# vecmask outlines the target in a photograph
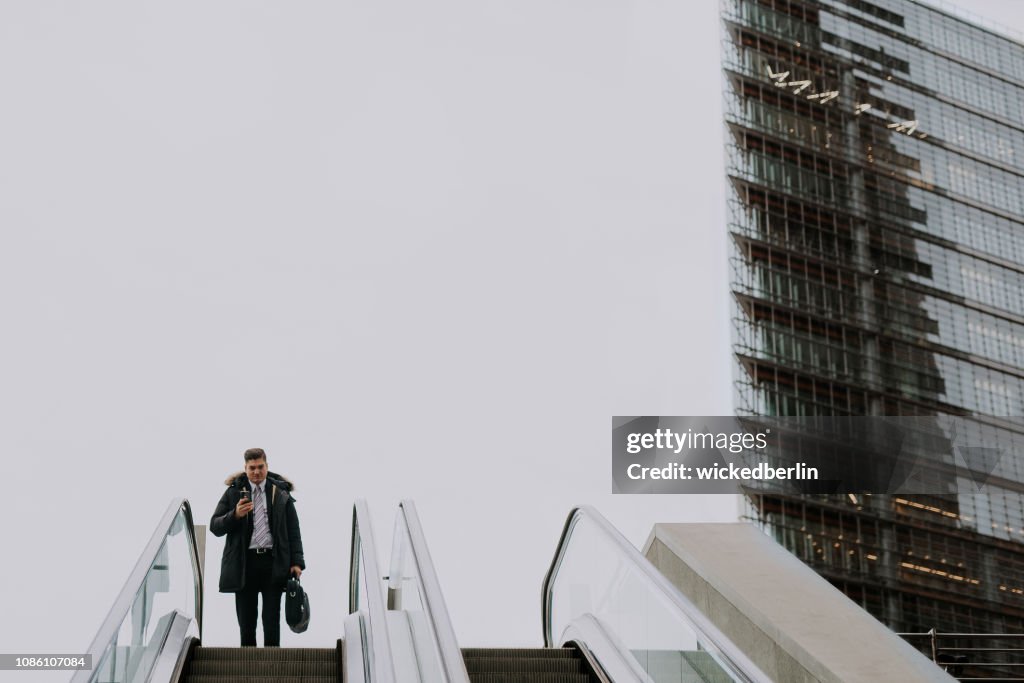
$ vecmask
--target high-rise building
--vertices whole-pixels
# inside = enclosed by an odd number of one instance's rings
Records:
[[[915,0],[725,0],[723,5],[729,232],[731,237],[736,410],[743,415],[802,416],[956,416],[977,439],[996,438],[1011,449],[999,461],[983,494],[968,494],[968,483],[934,496],[824,496],[750,495],[751,514],[781,543],[886,624],[899,632],[1024,632],[1024,431],[1012,417],[1024,416],[1024,43]]]

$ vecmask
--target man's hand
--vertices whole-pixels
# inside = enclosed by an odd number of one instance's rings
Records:
[[[292,566],[290,570],[293,575],[297,578],[301,577],[302,570],[299,566],[295,565],[296,566]]]
[[[243,498],[237,504],[235,510],[235,517],[239,519],[244,518],[253,509],[254,505],[250,500]]]

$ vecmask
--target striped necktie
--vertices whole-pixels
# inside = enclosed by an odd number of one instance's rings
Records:
[[[269,528],[266,510],[265,495],[261,487],[253,486],[254,520],[254,529],[251,546],[257,548],[262,548],[270,545],[271,536]]]

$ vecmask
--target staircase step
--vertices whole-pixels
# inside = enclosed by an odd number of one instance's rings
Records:
[[[463,648],[463,657],[472,683],[595,683],[590,670],[576,649],[572,648]]]
[[[292,648],[258,647],[205,647],[201,646],[194,649],[193,662],[213,660],[241,662],[246,661],[286,661],[309,662],[337,662],[337,650],[333,648]]]
[[[464,659],[469,674],[478,673],[513,673],[526,672],[571,673],[584,673],[583,663],[579,658],[565,657],[469,657]]]
[[[484,673],[470,674],[471,683],[592,683],[591,677],[586,674],[573,674],[525,672],[517,673]]]
[[[199,646],[194,649],[187,671],[183,679],[184,683],[338,683],[340,662],[337,648],[299,648],[205,647]]]
[[[464,659],[477,658],[544,658],[548,659],[577,658],[577,651],[571,648],[462,648]]]
[[[240,676],[234,675],[226,676],[220,675],[212,676],[208,675],[196,676],[188,675],[185,683],[337,683],[337,676]]]
[[[267,676],[271,675],[284,676],[337,676],[337,661],[281,660],[243,660],[208,659],[193,661],[188,674],[195,676],[209,675],[226,676]]]

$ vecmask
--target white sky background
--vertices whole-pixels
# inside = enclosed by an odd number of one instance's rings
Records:
[[[0,412],[5,471],[0,652],[84,652],[171,497],[185,495],[204,524],[246,447],[267,448],[271,467],[296,481],[314,615],[307,635],[284,634],[284,645],[329,646],[342,634],[352,501],[365,496],[372,506],[382,562],[387,562],[395,507],[401,497],[415,498],[462,645],[540,644],[540,584],[570,506],[592,502],[638,546],[656,521],[733,520],[737,508],[731,497],[611,496],[608,431],[612,414],[724,414],[730,412],[718,3],[464,2],[407,3],[125,2],[77,4],[34,1],[0,4]],[[215,591],[222,543],[209,538],[206,644],[238,644],[232,596]],[[971,10],[1020,29],[1024,2],[972,1]],[[64,680],[66,675],[34,673],[25,680]]]

